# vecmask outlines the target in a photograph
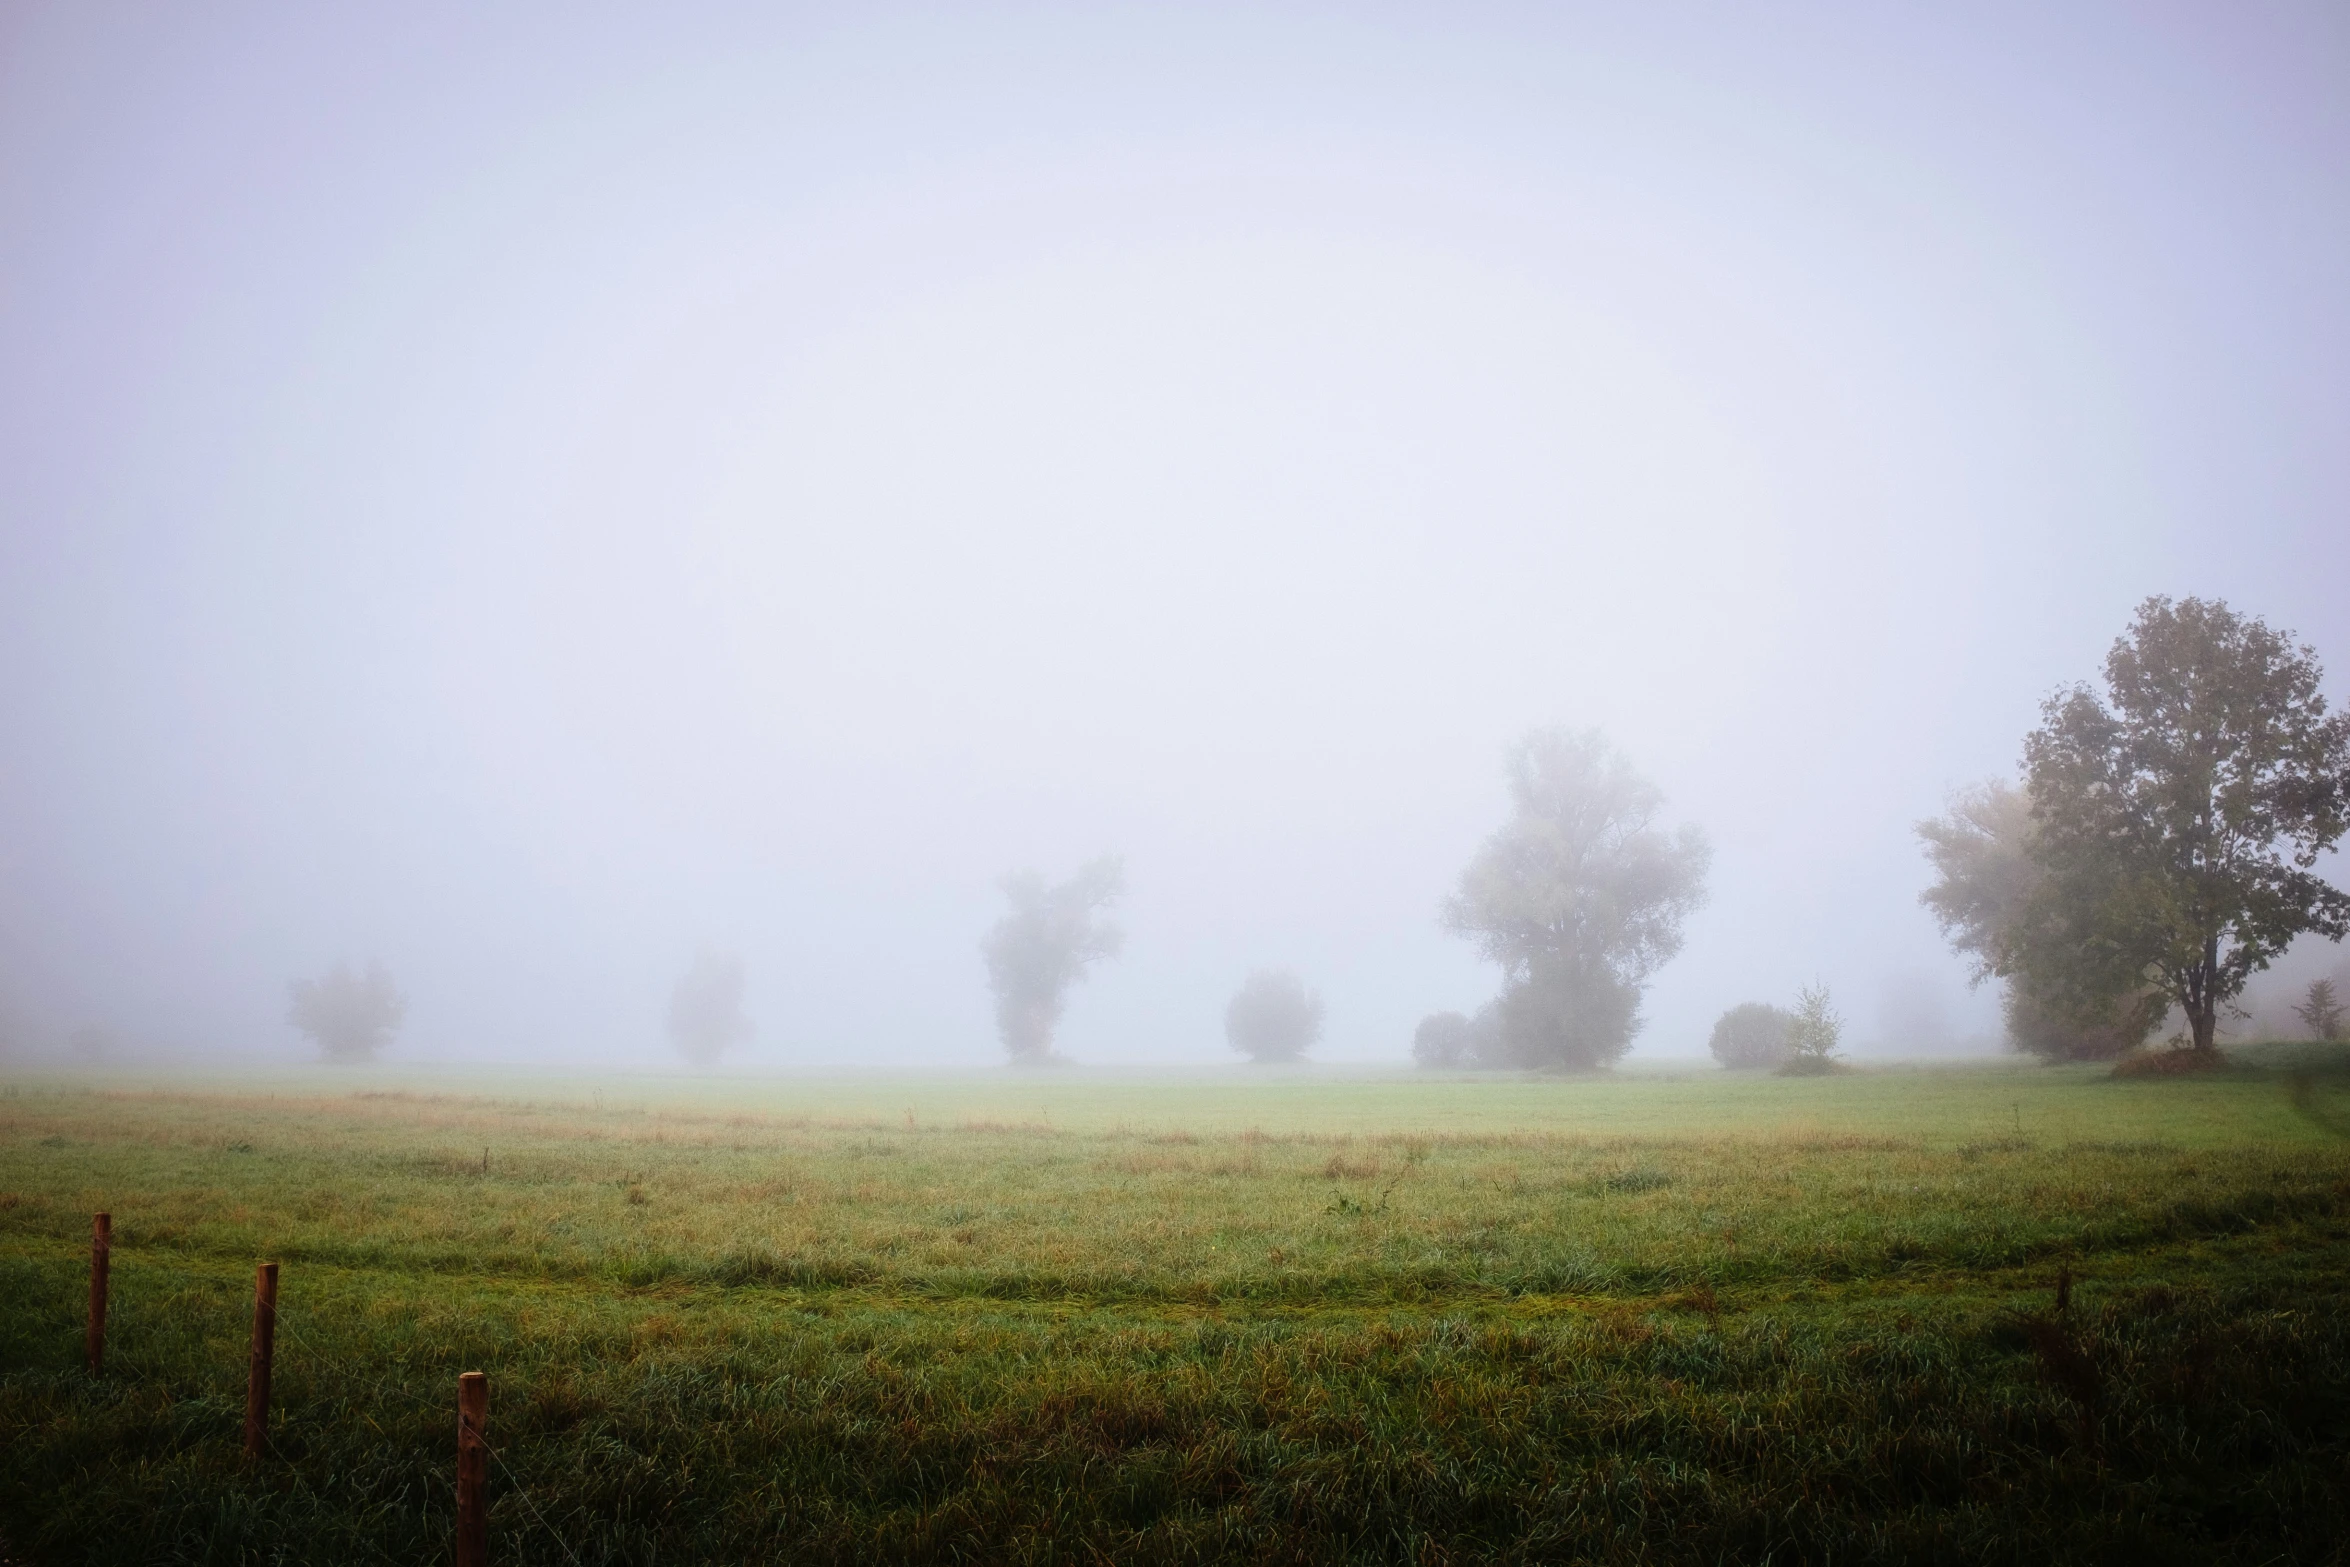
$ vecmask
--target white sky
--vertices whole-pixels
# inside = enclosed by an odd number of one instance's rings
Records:
[[[1436,903],[1503,810],[1502,751],[1535,723],[1600,724],[1715,842],[1714,899],[1651,991],[1642,1056],[1696,1052],[1720,1009],[1826,978],[1865,1045],[1989,1035],[1996,1020],[1914,901],[1925,874],[1908,828],[1960,784],[2011,768],[2043,694],[2094,667],[2145,593],[2210,593],[2300,632],[2349,669],[2350,14],[2326,5],[1288,7],[154,7],[17,4],[0,17],[0,1031],[36,1052],[91,1023],[146,1051],[293,1053],[283,986],[338,957],[383,959],[411,993],[407,1057],[658,1061],[667,986],[704,943],[744,954],[760,1036],[742,1064],[981,1063],[997,1058],[976,949],[1003,871],[1126,856],[1128,949],[1077,996],[1063,1045],[1092,1061],[1222,1059],[1221,1005],[1251,965],[1294,965],[1328,997],[1328,1059],[1398,1059],[1421,1013],[1478,1003],[1493,979],[1435,925]]]

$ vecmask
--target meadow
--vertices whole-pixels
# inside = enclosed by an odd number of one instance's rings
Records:
[[[1302,1072],[1140,1077],[1070,1071],[941,1079],[595,1079],[318,1070],[267,1077],[18,1076],[0,1091],[0,1533],[24,1562],[407,1562],[448,1559],[457,1372],[490,1375],[494,1560],[520,1562],[2342,1561],[2350,1518],[2350,1082],[2339,1063],[2254,1056],[2231,1074],[2118,1082],[2099,1069],[2001,1065],[1751,1080],[1712,1072],[1539,1080]],[[283,1264],[271,1451],[248,1463],[239,1446],[253,1267]],[[81,1364],[90,1213],[114,1214],[113,1302],[104,1375]]]

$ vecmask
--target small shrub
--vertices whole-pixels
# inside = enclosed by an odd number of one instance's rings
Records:
[[[1825,985],[1816,983],[1800,990],[1787,1034],[1787,1059],[1776,1069],[1780,1075],[1799,1076],[1825,1075],[1839,1070],[1838,1048],[1844,1023],[1830,1006],[1830,994]]]

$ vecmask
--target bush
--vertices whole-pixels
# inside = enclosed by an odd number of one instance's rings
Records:
[[[1708,1046],[1713,1056],[1727,1070],[1769,1070],[1783,1065],[1790,1055],[1789,1034],[1795,1020],[1790,1012],[1767,1003],[1749,1002],[1727,1009],[1715,1023]]]

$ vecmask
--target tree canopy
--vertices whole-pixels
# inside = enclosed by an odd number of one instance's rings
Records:
[[[2350,799],[2350,720],[2327,710],[2315,651],[2218,601],[2147,599],[2105,660],[2103,695],[2082,684],[2050,696],[2024,749],[2037,858],[2044,873],[1999,971],[2022,973],[2035,992],[2058,1000],[2147,990],[2183,1010],[2195,1050],[2213,1053],[2218,1018],[2246,983],[2304,932],[2339,940],[2350,927],[2350,897],[2312,871],[2344,832]]]
[[[290,984],[288,1021],[317,1044],[325,1060],[342,1064],[371,1061],[404,1021],[406,1000],[382,964],[371,962],[363,972],[355,974],[347,963],[337,962],[321,979],[299,979]]]
[[[741,958],[704,950],[673,988],[668,1014],[668,1026],[674,1045],[690,1063],[707,1066],[715,1063],[727,1048],[750,1039],[754,1028],[743,1012],[744,968]]]
[[[1502,1065],[1573,1070],[1609,1065],[1622,1056],[1639,1026],[1638,1009],[1644,979],[1681,948],[1683,920],[1702,903],[1710,849],[1694,826],[1668,832],[1657,823],[1663,796],[1596,732],[1549,728],[1532,732],[1511,752],[1507,767],[1514,817],[1479,850],[1444,909],[1444,923],[1503,969],[1499,1013]]]
[[[1227,1038],[1232,1047],[1260,1065],[1299,1061],[1321,1035],[1325,1012],[1323,1001],[1294,973],[1284,970],[1258,970],[1249,975],[1228,1003],[1225,1018]]]
[[[1120,861],[1106,857],[1089,862],[1063,883],[1051,884],[1034,872],[1006,876],[998,885],[1011,905],[980,944],[994,994],[999,1033],[1014,1064],[1045,1064],[1054,1061],[1053,1039],[1066,1005],[1068,991],[1094,962],[1119,952],[1124,934],[1103,916],[1125,885]]]
[[[2059,985],[2048,974],[2053,965],[2022,962],[2021,943],[2035,930],[2046,940],[2057,933],[2024,919],[2045,878],[2036,848],[2030,795],[2013,784],[1993,779],[1954,796],[1946,815],[1915,826],[1938,880],[1920,895],[1954,948],[1972,960],[1974,982],[2003,976],[2002,1010],[2008,1038],[2015,1047],[2050,1059],[2108,1059],[2137,1046],[2160,1022],[2168,1001],[2127,970],[2106,966],[2093,975],[2076,972]]]

